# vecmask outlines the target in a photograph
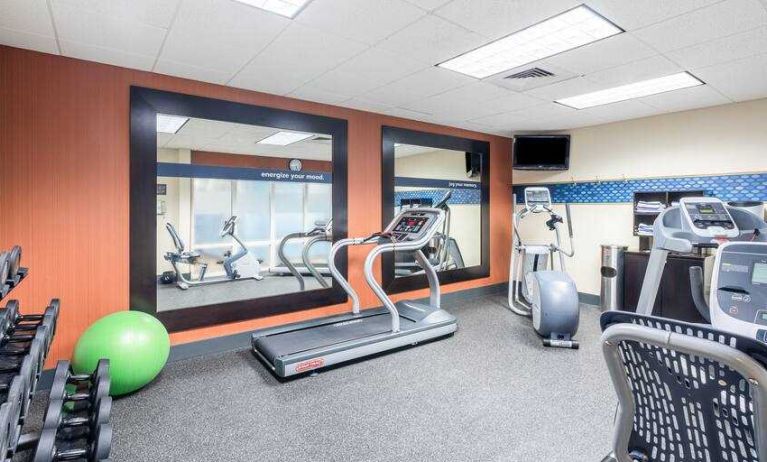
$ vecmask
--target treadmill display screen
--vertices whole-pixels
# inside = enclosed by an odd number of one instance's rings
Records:
[[[707,215],[710,214],[714,214],[716,213],[714,209],[711,205],[712,204],[699,204],[697,208],[698,209],[698,213]]]
[[[755,263],[754,266],[752,276],[752,284],[759,285],[763,284],[767,284],[767,263]]]
[[[394,229],[394,232],[403,233],[409,233],[414,234],[419,233],[429,219],[426,217],[405,217],[399,221]]]

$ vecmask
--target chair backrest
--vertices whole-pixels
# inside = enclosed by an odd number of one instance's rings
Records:
[[[165,226],[170,235],[174,245],[176,248],[179,254],[184,252],[185,248],[185,244],[177,232],[174,226],[170,222],[166,222]]]
[[[730,334],[705,326],[624,312],[605,312],[601,317],[603,351],[620,403],[613,444],[614,456],[619,462],[638,461],[688,462],[767,462],[767,345],[755,340]]]

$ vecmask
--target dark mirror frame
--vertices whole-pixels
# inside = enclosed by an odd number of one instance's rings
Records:
[[[393,127],[383,126],[382,134],[382,227],[387,224],[394,218],[395,164],[395,144],[408,144],[469,153],[481,155],[481,172],[480,176],[481,190],[481,235],[481,265],[446,271],[437,272],[441,284],[446,284],[488,277],[490,273],[489,248],[490,241],[489,225],[490,199],[489,194],[490,146],[489,142]],[[382,258],[382,270],[383,286],[387,293],[399,293],[429,287],[425,275],[406,276],[394,278],[394,253],[385,253]]]
[[[332,212],[334,241],[347,237],[347,154],[348,124],[346,120],[279,109],[131,86],[130,94],[130,308],[154,315],[172,332],[281,314],[345,302],[348,296],[338,284],[333,284],[332,288],[315,290],[166,311],[157,311],[157,288],[156,263],[157,237],[156,233],[157,149],[156,117],[158,113],[323,134],[332,136]],[[347,254],[343,249],[337,256],[337,266],[342,275],[347,276]]]

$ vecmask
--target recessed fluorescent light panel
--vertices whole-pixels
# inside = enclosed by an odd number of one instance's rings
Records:
[[[562,99],[556,101],[557,103],[577,109],[581,109],[623,101],[672,91],[697,86],[705,84],[688,72],[681,72],[673,75],[647,80],[599,91]]]
[[[609,37],[622,33],[621,29],[586,6],[582,5],[563,13],[440,64],[439,66],[480,79],[573,49]]]
[[[293,18],[312,0],[235,0],[242,3],[275,13],[289,18]]]
[[[190,118],[186,117],[176,116],[171,115],[157,114],[157,124],[156,128],[157,132],[161,133],[176,134]]]
[[[293,132],[289,132],[281,131],[265,138],[257,142],[257,144],[261,144],[281,146],[286,146],[315,136],[312,134]]]

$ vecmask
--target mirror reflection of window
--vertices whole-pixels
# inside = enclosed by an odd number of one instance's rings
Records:
[[[164,311],[236,301],[330,287],[332,283],[327,265],[327,257],[332,239],[332,139],[326,135],[183,117],[158,115],[157,264],[157,310]]]
[[[478,173],[475,169],[479,164],[473,156],[464,152],[403,144],[395,144],[395,177],[394,200],[395,213],[409,207],[436,207],[445,211],[446,219],[442,229],[423,250],[430,262],[437,271],[447,271],[481,265],[481,188]],[[421,273],[422,269],[416,262],[412,252],[395,252],[395,277],[402,277]]]

